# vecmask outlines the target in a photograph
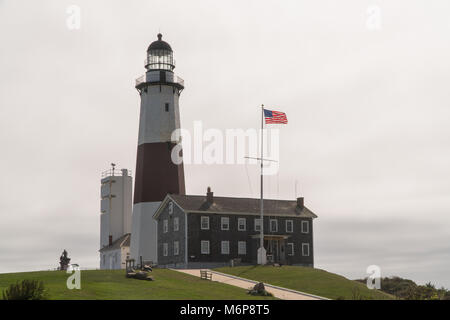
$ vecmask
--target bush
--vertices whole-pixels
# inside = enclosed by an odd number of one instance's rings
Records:
[[[42,281],[32,280],[23,280],[23,281],[12,284],[6,289],[3,292],[3,300],[43,300],[47,298],[46,292],[44,287],[44,283]]]

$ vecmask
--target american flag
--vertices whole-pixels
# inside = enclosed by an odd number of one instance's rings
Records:
[[[264,109],[264,113],[265,121],[266,124],[287,124],[287,118],[285,113],[277,111],[273,111]]]

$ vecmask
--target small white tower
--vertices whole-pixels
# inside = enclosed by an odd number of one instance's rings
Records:
[[[100,248],[101,252],[100,257],[101,260],[100,265],[100,269],[114,269],[121,265],[121,257],[118,257],[113,261],[104,257],[106,252],[110,250],[106,248],[110,246],[117,240],[131,233],[132,207],[132,179],[130,171],[126,169],[121,169],[121,175],[116,175],[115,168],[115,164],[112,164],[112,168],[102,173],[101,186],[101,204],[100,227]]]
[[[158,34],[158,40],[151,43],[147,50],[147,57],[145,61],[146,75],[136,80],[136,88],[140,95],[141,100],[136,169],[131,242],[131,258],[138,262],[141,258],[145,261],[157,262],[156,222],[152,217],[161,202],[167,194],[185,194],[184,168],[182,164],[173,164],[170,153],[177,142],[170,139],[173,131],[180,128],[179,97],[184,87],[184,81],[174,74],[175,63],[171,46],[166,42],[162,40],[162,35]]]

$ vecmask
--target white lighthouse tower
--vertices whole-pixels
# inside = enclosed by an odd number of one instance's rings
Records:
[[[173,131],[180,128],[179,101],[180,94],[184,88],[184,81],[174,74],[175,63],[171,46],[166,42],[162,40],[162,34],[157,34],[158,40],[152,42],[148,48],[145,62],[146,74],[135,81],[141,100],[136,169],[135,176],[135,184],[130,251],[131,257],[138,262],[141,260],[157,262],[157,225],[152,216],[161,202],[168,193],[175,194],[185,194],[184,168],[182,164],[174,164],[171,159],[171,152],[176,143],[170,139]]]

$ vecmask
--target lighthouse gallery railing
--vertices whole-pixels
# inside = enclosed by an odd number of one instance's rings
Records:
[[[184,81],[183,79],[179,77],[174,75],[173,78],[174,79],[166,79],[166,81],[164,82],[171,83],[176,83],[182,85],[184,88]],[[136,79],[135,82],[135,86],[137,86],[143,83],[148,82],[153,82],[151,81],[146,81],[146,75],[142,75],[142,76]],[[158,81],[157,79],[156,81]]]

